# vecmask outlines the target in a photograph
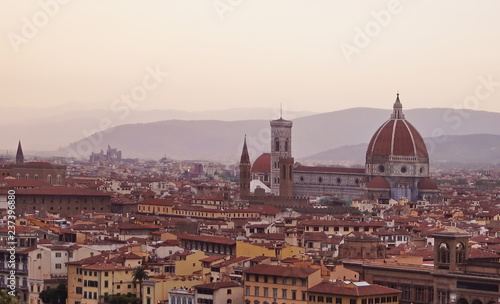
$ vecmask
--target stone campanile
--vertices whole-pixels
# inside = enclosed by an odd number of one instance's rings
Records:
[[[240,196],[242,197],[246,197],[250,196],[251,169],[251,165],[246,141],[246,135],[245,137],[240,162]]]
[[[273,120],[270,122],[271,130],[271,189],[272,193],[276,195],[280,195],[280,159],[292,159],[292,150],[291,152],[292,140],[291,134],[292,126],[292,121],[284,120],[281,116],[278,120]]]

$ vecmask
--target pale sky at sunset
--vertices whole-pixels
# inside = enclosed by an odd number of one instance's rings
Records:
[[[150,90],[147,97],[136,109],[214,110],[241,107],[275,107],[282,103],[290,110],[324,112],[354,107],[390,108],[398,89],[405,108],[435,107],[451,107],[462,104],[469,95],[474,95],[481,78],[500,82],[500,1],[420,1],[412,0],[392,1],[278,0],[116,0],[112,1],[92,0],[65,0],[66,4],[49,5],[50,15],[47,21],[41,3],[59,3],[54,1],[2,0],[0,4],[0,107],[47,107],[65,104],[79,106],[109,108],[113,101],[140,84],[147,73],[146,69],[158,67],[169,75],[158,86]],[[483,89],[478,109],[500,112],[500,83]],[[31,23],[35,17],[39,18],[36,36],[26,37],[26,19]],[[345,43],[360,51],[351,55],[349,63],[340,46]],[[360,32],[371,35],[364,45],[355,44],[354,39]]]

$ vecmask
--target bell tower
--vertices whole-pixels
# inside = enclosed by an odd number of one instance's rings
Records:
[[[294,158],[279,158],[280,174],[279,195],[285,197],[293,197],[293,172]]]
[[[435,269],[440,270],[446,270],[453,271],[460,270],[467,260],[469,234],[461,232],[440,232],[432,235],[434,238],[434,261]]]
[[[19,140],[16,156],[16,164],[23,164],[24,162],[24,157],[22,148],[21,143]]]
[[[280,118],[276,120],[272,120],[270,123],[271,129],[271,192],[275,195],[284,195],[280,193],[280,159],[290,159],[292,156],[291,150],[292,144],[291,131],[293,123],[280,117]]]
[[[251,169],[251,166],[248,151],[246,140],[246,136],[245,135],[244,143],[241,156],[240,163],[239,168],[240,166],[240,197],[246,197],[250,196]]]

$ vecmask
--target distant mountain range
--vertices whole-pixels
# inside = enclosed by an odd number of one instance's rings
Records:
[[[110,123],[109,127],[132,124],[148,123],[169,120],[210,120],[233,121],[256,119],[270,120],[279,117],[280,109],[262,108],[236,108],[224,110],[200,111],[156,110],[143,111],[135,110],[115,112],[111,110],[98,109],[90,110],[80,109],[71,111],[69,106],[62,106],[43,109],[25,109],[0,107],[0,112],[3,118],[0,122],[0,129],[5,130],[0,137],[0,150],[8,149],[14,154],[19,139],[23,142],[23,147],[28,151],[39,150],[55,150],[66,146],[70,143],[81,139],[100,129],[106,123]],[[283,113],[290,119],[314,114],[313,112],[301,111],[284,111]]]
[[[194,159],[236,161],[240,155],[244,135],[246,135],[252,161],[263,152],[269,152],[270,140],[270,132],[269,119],[259,120],[224,121],[212,120],[167,120],[158,122],[122,125],[112,128],[107,132],[102,132],[89,138],[84,138],[58,150],[61,155],[73,154],[77,151],[88,152],[88,146],[95,151],[104,149],[108,144],[123,151],[124,157],[158,158],[165,156],[177,159]],[[295,160],[303,160],[357,161],[364,162],[365,149],[361,143],[367,143],[378,127],[390,117],[391,109],[354,108],[345,110],[305,116],[294,119],[292,147]],[[445,161],[455,159],[460,162],[476,161],[480,158],[489,161],[495,161],[495,154],[500,146],[497,136],[488,137],[488,134],[500,136],[500,113],[468,110],[461,112],[451,109],[413,109],[404,111],[407,118],[426,139],[444,134],[448,135],[443,143],[437,144],[431,157]],[[439,141],[432,139],[429,146]],[[97,144],[92,144],[92,140],[99,139]],[[86,158],[90,153],[81,153]],[[466,137],[452,135],[472,135]],[[57,136],[55,132],[49,136]]]

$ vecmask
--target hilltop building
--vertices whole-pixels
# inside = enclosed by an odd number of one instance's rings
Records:
[[[108,148],[105,155],[102,149],[99,153],[95,153],[93,152],[90,157],[90,162],[109,161],[118,161],[122,160],[122,151],[121,151],[116,148],[111,148],[108,144]]]

